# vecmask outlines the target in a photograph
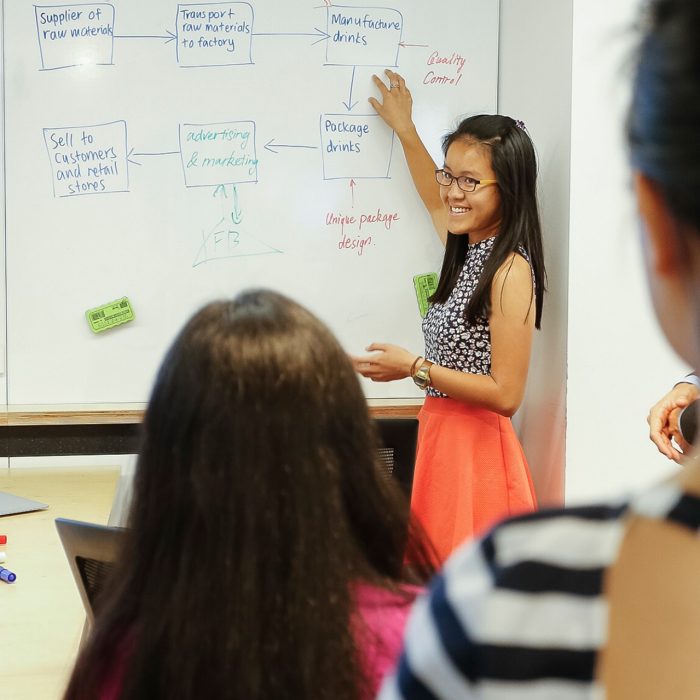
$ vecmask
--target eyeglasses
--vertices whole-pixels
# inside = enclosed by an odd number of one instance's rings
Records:
[[[436,180],[441,186],[450,187],[455,180],[460,190],[467,192],[474,192],[478,185],[496,184],[498,180],[490,179],[481,179],[481,180],[466,176],[455,177],[451,174],[443,169],[436,169],[435,174]]]

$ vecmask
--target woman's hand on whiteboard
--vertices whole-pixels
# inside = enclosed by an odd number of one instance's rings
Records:
[[[381,95],[381,100],[370,97],[369,102],[386,124],[394,130],[401,143],[409,170],[415,187],[433,221],[435,228],[444,246],[447,236],[447,210],[441,198],[440,187],[435,179],[436,164],[420,138],[412,119],[412,97],[401,75],[387,68],[385,73],[389,83],[389,88],[379,76],[373,75],[373,80]]]
[[[379,115],[397,134],[401,138],[404,134],[414,131],[415,127],[412,120],[412,95],[406,86],[404,78],[394,71],[387,69],[385,73],[389,81],[389,88],[382,79],[375,75],[371,76],[381,95],[381,101],[370,96],[369,102]]]
[[[416,355],[403,348],[395,345],[383,343],[373,343],[365,349],[374,354],[363,356],[350,356],[354,366],[359,374],[373,381],[382,382],[392,381],[409,377],[411,368]]]

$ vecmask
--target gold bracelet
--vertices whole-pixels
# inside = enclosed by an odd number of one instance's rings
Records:
[[[419,360],[422,359],[422,356],[417,356],[414,361],[411,367],[409,375],[412,379],[414,377],[414,373]]]

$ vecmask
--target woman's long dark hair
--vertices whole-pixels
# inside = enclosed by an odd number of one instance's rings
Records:
[[[127,650],[122,698],[132,700],[219,698],[357,699],[364,683],[353,636],[353,583],[364,581],[395,591],[406,578],[404,561],[413,562],[411,578],[423,582],[431,572],[430,555],[411,524],[407,541],[408,510],[404,497],[377,465],[377,438],[358,379],[344,351],[327,328],[304,308],[276,293],[262,290],[245,292],[232,301],[208,304],[188,322],[169,350],[160,369],[147,410],[126,540],[119,563],[88,643],[80,655],[65,700],[96,699],[120,649]]]
[[[692,225],[696,230],[700,229],[700,4],[695,0],[656,0],[647,4],[645,37],[642,41],[627,128],[628,140],[633,166],[655,181],[662,190],[670,208],[679,219]]]
[[[494,276],[510,254],[522,247],[529,258],[534,277],[535,325],[539,329],[541,325],[542,306],[546,282],[541,226],[536,193],[537,164],[533,145],[527,133],[510,117],[498,115],[479,115],[464,119],[454,131],[445,136],[442,146],[445,155],[452,144],[459,140],[482,144],[490,151],[492,166],[499,186],[501,202],[501,224],[490,255],[484,266],[483,272],[466,309],[466,318],[469,323],[475,323],[479,317],[489,317],[491,308],[491,289]],[[468,248],[468,236],[448,233],[438,287],[429,301],[441,303],[446,302],[455,286],[465,261]]]

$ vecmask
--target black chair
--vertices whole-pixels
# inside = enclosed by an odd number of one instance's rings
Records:
[[[120,542],[125,529],[61,518],[55,520],[57,530],[83,603],[87,618],[82,640],[86,638],[87,633],[94,620],[95,605],[109,573],[113,568],[117,558]]]
[[[412,485],[417,440],[418,422],[416,418],[377,418],[375,420],[382,446],[379,450],[382,466],[396,479],[407,496],[410,497]]]

